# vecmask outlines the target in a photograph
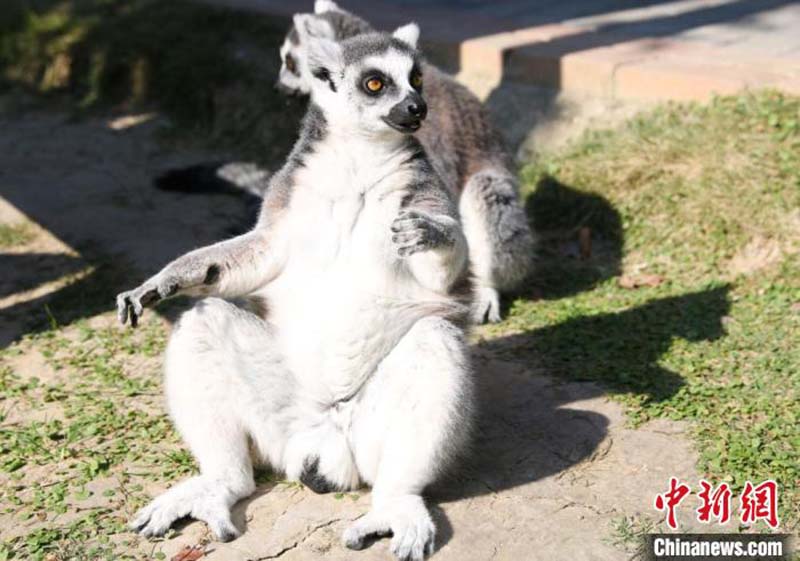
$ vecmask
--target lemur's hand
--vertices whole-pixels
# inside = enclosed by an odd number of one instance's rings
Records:
[[[159,274],[135,289],[118,294],[116,299],[118,318],[121,323],[125,324],[130,314],[131,327],[136,327],[138,323],[138,319],[142,316],[144,307],[159,301],[175,294],[178,289],[178,283],[174,279],[162,278]]]
[[[415,210],[403,210],[392,223],[391,228],[393,233],[392,240],[400,257],[406,257],[421,251],[425,251],[450,245],[455,241],[451,226],[436,219],[424,212]]]

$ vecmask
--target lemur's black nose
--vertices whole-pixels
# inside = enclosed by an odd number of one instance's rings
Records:
[[[412,133],[419,129],[427,114],[427,105],[424,99],[416,92],[411,92],[408,96],[403,99],[393,106],[389,112],[383,119],[390,126],[396,130],[405,133]]]
[[[427,114],[427,106],[425,102],[421,100],[417,101],[415,100],[410,103],[407,107],[409,114],[420,119],[421,120],[425,118]]]

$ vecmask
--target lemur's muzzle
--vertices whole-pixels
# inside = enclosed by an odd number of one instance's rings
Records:
[[[419,129],[422,121],[427,117],[427,104],[420,94],[416,92],[411,92],[400,102],[393,106],[388,115],[383,118],[384,122],[394,129],[404,133],[412,133]]]

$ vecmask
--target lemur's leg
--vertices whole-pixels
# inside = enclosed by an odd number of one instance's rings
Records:
[[[368,536],[393,534],[390,548],[398,558],[417,561],[433,551],[435,528],[421,495],[460,450],[468,437],[471,421],[472,379],[462,332],[451,323],[439,318],[426,318],[417,322],[384,361],[364,391],[353,421],[352,442],[359,471],[367,482],[372,483],[372,510],[348,528],[342,537],[346,546],[355,549],[361,548]]]
[[[200,475],[191,477],[172,487],[139,512],[130,526],[146,536],[162,536],[177,519],[188,516],[204,521],[219,540],[227,541],[240,535],[230,518],[230,509],[239,500],[251,494],[255,488],[248,439],[255,419],[263,433],[270,433],[274,438],[271,446],[280,456],[282,427],[269,425],[280,422],[283,405],[292,402],[292,378],[269,348],[272,335],[267,324],[256,316],[222,300],[205,299],[183,315],[174,330],[166,352],[165,379],[167,402],[174,423],[199,464]]]
[[[413,274],[422,285],[436,292],[446,293],[463,272],[467,261],[467,243],[460,223],[456,217],[444,213],[436,212],[437,208],[413,207],[401,212],[391,225],[392,240],[400,257],[405,258]]]
[[[279,258],[267,240],[268,236],[263,228],[235,238],[190,252],[178,258],[137,288],[119,294],[116,299],[119,320],[124,324],[130,315],[131,325],[135,327],[146,306],[167,298],[181,294],[235,297],[244,295],[273,279],[279,269]]]
[[[515,290],[532,268],[534,245],[534,236],[530,228],[526,214],[520,203],[516,180],[507,170],[495,167],[486,167],[469,178],[460,199],[459,206],[462,222],[469,247],[469,254],[473,272],[477,281],[477,296],[472,319],[477,323],[501,321],[499,292]]]

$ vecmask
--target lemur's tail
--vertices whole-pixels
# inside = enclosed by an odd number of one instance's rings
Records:
[[[155,187],[161,190],[188,193],[238,193],[245,192],[261,198],[266,190],[271,173],[255,164],[247,162],[213,162],[166,170],[154,179]]]

